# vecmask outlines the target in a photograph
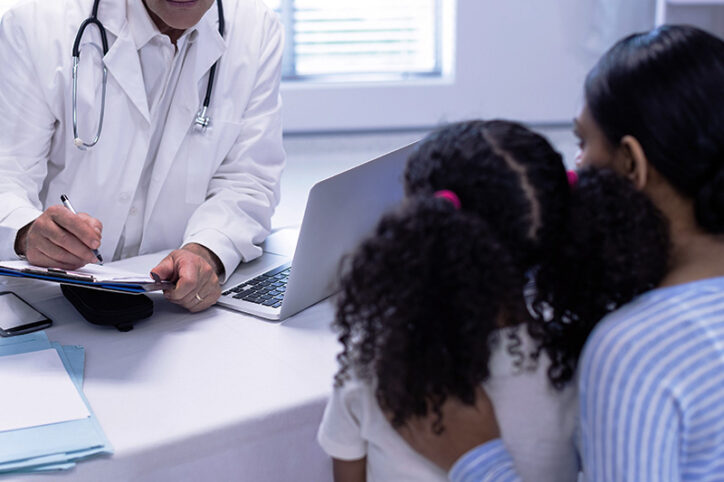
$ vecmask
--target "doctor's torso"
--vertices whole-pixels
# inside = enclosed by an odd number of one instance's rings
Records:
[[[197,25],[195,38],[186,47],[167,116],[154,116],[147,93],[138,49],[129,24],[127,12],[130,3],[142,0],[101,0],[98,17],[107,29],[109,51],[103,59],[108,71],[106,101],[102,132],[98,144],[90,150],[81,151],[73,144],[72,110],[72,45],[80,24],[91,14],[92,0],[36,0],[16,6],[5,20],[27,48],[20,53],[33,70],[6,71],[3,75],[25,75],[27,86],[37,105],[28,109],[27,116],[17,122],[10,146],[3,145],[1,154],[37,157],[39,167],[36,174],[39,195],[43,208],[57,204],[61,193],[69,194],[78,210],[87,212],[104,222],[103,255],[110,258],[128,218],[137,187],[145,182],[147,187],[143,226],[154,225],[153,236],[144,236],[140,254],[170,247],[181,242],[187,220],[208,195],[209,183],[240,136],[247,104],[255,84],[259,51],[266,33],[268,11],[258,0],[225,0],[226,32],[223,39],[218,32],[218,14],[214,4]],[[90,139],[95,134],[101,106],[102,56],[93,45],[101,46],[99,31],[91,25],[83,36],[78,88],[77,108],[80,137]],[[211,66],[219,60],[209,112],[212,124],[205,130],[196,129],[193,122],[202,103]],[[154,130],[162,120],[165,124],[148,167],[143,170],[151,146]]]

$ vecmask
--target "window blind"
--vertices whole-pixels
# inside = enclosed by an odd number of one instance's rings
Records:
[[[287,33],[283,75],[285,79],[346,78],[400,78],[437,75],[441,73],[440,46],[440,0],[313,0],[266,0],[267,4],[279,12]]]

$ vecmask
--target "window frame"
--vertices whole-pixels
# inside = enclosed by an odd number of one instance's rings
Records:
[[[367,82],[353,79],[345,81],[309,81],[283,80],[281,86],[284,114],[284,131],[289,134],[325,132],[428,128],[444,120],[440,115],[462,104],[457,93],[462,87],[465,80],[465,70],[455,69],[460,54],[468,49],[458,44],[462,34],[467,32],[459,30],[461,12],[458,12],[458,0],[440,0],[438,56],[440,64],[440,73],[435,75],[417,75],[399,79]]]

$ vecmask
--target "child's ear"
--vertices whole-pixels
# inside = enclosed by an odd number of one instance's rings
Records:
[[[648,160],[641,145],[635,137],[628,135],[623,137],[619,148],[621,172],[632,181],[635,187],[640,190],[643,190],[647,183],[649,174],[648,169]]]

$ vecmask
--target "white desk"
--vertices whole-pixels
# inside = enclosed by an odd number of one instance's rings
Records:
[[[161,295],[153,293],[154,315],[127,333],[87,323],[61,295],[57,285],[0,277],[0,289],[17,292],[53,319],[54,325],[46,331],[51,341],[85,346],[86,352],[84,391],[116,453],[111,456],[80,461],[75,469],[46,476],[16,476],[11,480],[78,480],[97,481],[118,480],[149,481],[331,481],[331,462],[316,443],[316,433],[336,368],[337,341],[329,326],[334,312],[329,300],[308,309],[279,325],[218,307],[193,315],[165,301]],[[128,260],[135,269],[154,266],[150,259]]]

